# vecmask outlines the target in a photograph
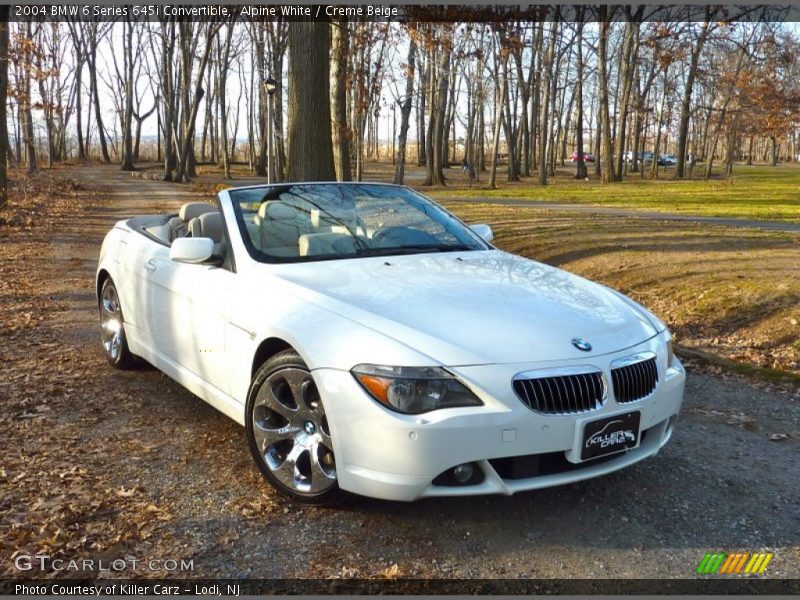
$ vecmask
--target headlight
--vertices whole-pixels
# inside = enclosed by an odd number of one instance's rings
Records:
[[[353,375],[371,396],[386,407],[405,414],[419,414],[439,409],[456,407],[479,406],[483,404],[470,390],[444,369],[437,367],[397,367],[363,364],[352,368]]]

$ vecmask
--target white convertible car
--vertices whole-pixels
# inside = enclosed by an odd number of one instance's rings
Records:
[[[503,252],[491,246],[492,232],[486,224],[469,227],[425,197],[403,186],[354,183],[300,183],[238,188],[220,192],[216,205],[189,202],[175,215],[138,216],[117,223],[102,244],[96,283],[105,353],[112,366],[125,368],[140,356],[244,427],[258,469],[274,487],[297,500],[332,503],[345,491],[378,498],[410,501],[421,497],[519,492],[607,474],[653,455],[669,441],[682,402],[685,376],[665,325],[645,309],[619,293],[553,267]]]

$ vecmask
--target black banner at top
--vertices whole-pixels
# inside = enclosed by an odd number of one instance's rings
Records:
[[[651,22],[800,22],[800,5],[708,4],[631,5],[537,4],[516,5],[510,4],[379,4],[354,1],[343,4],[306,4],[302,2],[275,4],[241,4],[221,2],[205,3],[150,3],[124,4],[108,1],[95,3],[80,2],[15,4],[11,8],[10,21],[46,22],[85,21],[109,22],[118,21],[196,21],[209,22],[266,21],[333,21],[340,20],[378,22],[478,22],[482,23],[558,21],[575,22],[624,21]]]

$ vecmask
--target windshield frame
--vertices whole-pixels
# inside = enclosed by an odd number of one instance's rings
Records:
[[[452,213],[428,197],[407,186],[388,183],[370,182],[295,182],[245,186],[226,189],[242,243],[252,259],[259,263],[274,264],[301,263],[408,255],[447,252],[468,252],[492,250],[496,249],[476,233],[465,223]],[[444,245],[440,248],[431,246],[431,250],[407,246],[404,252],[404,247],[384,248],[379,252],[301,256],[280,256],[269,254],[256,247],[250,238],[240,202],[235,198],[238,193],[255,190],[263,190],[265,196],[268,191],[296,187],[314,187],[314,186],[367,188],[380,186],[398,189],[413,196],[422,203],[430,207],[462,228],[467,235],[476,243],[477,248],[466,248],[461,244],[453,244],[452,250]]]

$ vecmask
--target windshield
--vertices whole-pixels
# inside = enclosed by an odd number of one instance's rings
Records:
[[[257,260],[264,262],[284,262],[432,252],[484,250],[490,247],[461,222],[436,204],[410,189],[398,186],[367,184],[289,184],[229,190],[240,231],[250,254]]]

